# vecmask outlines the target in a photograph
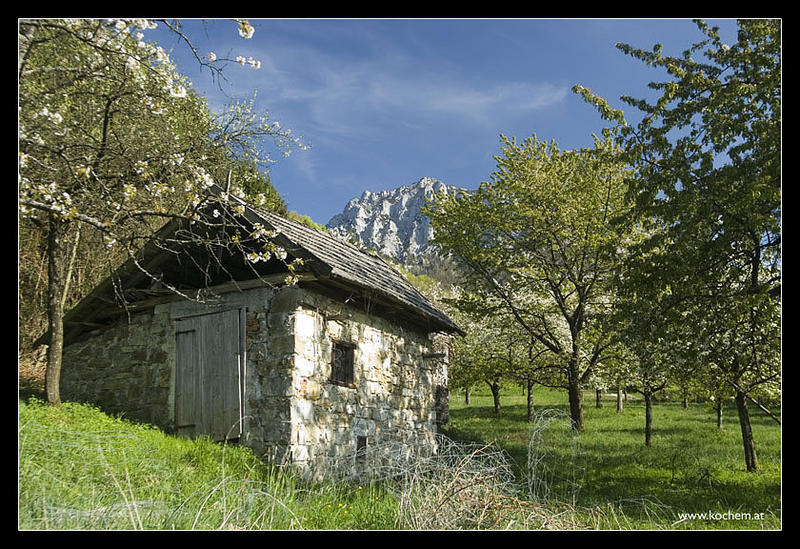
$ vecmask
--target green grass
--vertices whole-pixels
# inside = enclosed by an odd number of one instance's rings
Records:
[[[611,398],[598,410],[592,398],[585,399],[585,431],[577,434],[569,428],[565,393],[538,388],[533,393],[539,414],[561,414],[537,432],[540,438],[529,448],[533,428],[526,420],[525,398],[517,388],[503,392],[501,413],[495,416],[488,391],[475,393],[468,407],[454,394],[446,436],[459,441],[494,442],[508,457],[517,475],[513,494],[489,494],[498,504],[490,509],[492,521],[455,522],[467,528],[490,527],[584,529],[781,529],[780,428],[772,420],[751,409],[761,471],[745,473],[737,416],[732,406],[727,408],[722,430],[716,428],[714,412],[698,403],[685,410],[678,404],[660,402],[655,405],[653,445],[644,446],[644,409],[641,401],[630,401],[619,415]],[[305,483],[287,471],[265,466],[248,448],[214,443],[207,439],[188,440],[170,436],[153,427],[106,415],[91,406],[66,403],[57,408],[31,398],[19,401],[19,528],[23,530],[115,529],[366,530],[406,529],[446,510],[431,514],[429,502],[412,505],[397,485],[379,482],[360,486],[346,482]],[[468,503],[458,481],[459,499],[448,499],[448,477],[441,477],[443,490],[427,489],[418,492],[462,505],[447,510],[451,517],[483,509],[481,502]],[[679,518],[681,513],[764,513],[764,520]],[[535,467],[537,484],[530,482],[528,455],[542,459]],[[424,512],[424,516],[409,516],[409,509]]]
[[[584,402],[585,432],[572,432],[566,419],[568,412],[565,392],[538,388],[533,391],[535,409],[559,410],[564,419],[550,424],[544,431],[539,449],[543,456],[549,492],[551,496],[587,509],[610,510],[621,523],[634,528],[716,529],[781,529],[781,455],[780,426],[756,410],[751,410],[753,429],[761,470],[753,474],[745,471],[738,419],[734,405],[726,407],[722,429],[717,429],[715,413],[703,404],[693,404],[686,410],[679,403],[659,402],[654,405],[654,435],[651,447],[644,446],[644,404],[630,399],[622,413],[617,413],[614,400],[607,398],[602,408],[595,408],[593,394],[587,394]],[[473,393],[469,407],[455,394],[452,399],[450,421],[445,433],[454,438],[494,441],[507,452],[515,464],[520,484],[527,484],[526,468],[530,427],[526,420],[526,399],[518,389],[502,394],[500,415],[495,415],[489,391]],[[763,513],[764,520],[725,520],[719,516],[713,519],[680,520],[680,513],[709,513]]]
[[[396,527],[396,503],[379,485],[360,486],[344,483],[326,483],[310,486],[289,473],[267,467],[248,448],[214,443],[207,439],[187,440],[167,435],[155,428],[109,416],[90,406],[66,403],[56,408],[33,399],[19,402],[19,525],[20,530],[75,529],[109,530],[114,529],[136,530],[143,529],[178,530],[247,529],[388,529]]]

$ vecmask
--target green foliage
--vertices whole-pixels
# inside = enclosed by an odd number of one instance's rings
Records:
[[[781,106],[781,25],[779,20],[741,20],[738,41],[730,46],[721,41],[717,31],[702,22],[696,23],[708,38],[686,50],[681,57],[664,56],[659,44],[651,51],[620,44],[618,49],[652,66],[665,69],[672,79],[649,85],[662,94],[655,104],[625,96],[622,100],[640,110],[644,118],[635,126],[628,125],[621,116],[612,116],[601,106],[600,115],[617,123],[610,129],[622,151],[622,157],[635,168],[635,176],[628,178],[628,197],[636,206],[634,212],[640,222],[647,221],[649,235],[630,252],[630,276],[638,287],[694,300],[711,298],[728,310],[737,309],[729,322],[753,308],[777,307],[767,295],[780,280],[781,206],[780,202]],[[574,90],[596,106],[606,102],[578,85]],[[721,310],[703,305],[716,319]],[[694,59],[701,52],[703,60]]]
[[[285,214],[289,218],[306,226],[320,231],[327,232],[327,230],[324,225],[319,224],[315,222],[307,215],[300,214],[294,211],[289,211]]]
[[[602,356],[612,341],[611,334],[605,327],[607,317],[613,308],[612,283],[619,274],[618,250],[627,241],[629,230],[618,220],[625,219],[624,188],[622,184],[628,169],[619,159],[619,152],[609,140],[596,140],[594,149],[561,151],[554,143],[544,143],[534,136],[521,142],[503,137],[502,155],[496,156],[497,166],[490,182],[483,183],[475,193],[438,196],[427,209],[435,234],[434,240],[447,253],[452,254],[465,270],[465,292],[458,303],[460,310],[487,318],[512,320],[528,342],[531,357],[549,351],[548,364],[561,369],[562,383],[578,398],[579,387],[601,363]],[[573,419],[581,427],[579,400],[574,400]]]
[[[706,38],[685,50],[680,57],[666,56],[658,43],[650,51],[619,43],[619,50],[653,67],[667,71],[667,80],[648,85],[660,95],[654,102],[623,96],[622,101],[640,111],[641,119],[631,126],[622,113],[580,85],[573,90],[597,108],[601,116],[614,124],[605,131],[621,149],[621,157],[635,169],[627,181],[627,197],[632,205],[633,222],[641,225],[644,236],[626,251],[626,276],[617,290],[627,301],[626,319],[644,319],[639,329],[628,322],[627,331],[642,358],[665,350],[664,342],[680,343],[666,353],[672,361],[684,362],[696,379],[705,379],[715,391],[721,381],[735,388],[741,403],[745,395],[778,383],[780,378],[781,308],[779,296],[781,275],[781,21],[776,19],[740,20],[736,43],[724,44],[717,30],[700,21],[695,22]],[[750,469],[758,467],[745,418],[741,427]]]

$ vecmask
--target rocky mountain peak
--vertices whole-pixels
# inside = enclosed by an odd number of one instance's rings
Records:
[[[439,180],[424,176],[419,181],[393,189],[374,192],[365,190],[359,198],[354,198],[348,202],[343,211],[332,218],[326,226],[333,233],[352,240],[362,246],[373,249],[386,256],[403,263],[414,260],[433,252],[429,242],[433,234],[429,218],[422,214],[422,208],[431,197],[443,190],[449,193],[461,191],[458,187],[449,186]]]

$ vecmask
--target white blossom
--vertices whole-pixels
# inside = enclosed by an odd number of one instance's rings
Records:
[[[268,252],[263,253],[253,252],[249,252],[246,256],[248,260],[252,263],[256,263],[260,261],[268,262],[272,255]]]
[[[56,112],[50,112],[47,106],[44,106],[38,114],[38,116],[45,117],[51,122],[55,124],[60,124],[63,120],[63,116]],[[43,140],[42,142],[38,144],[43,144]]]
[[[194,177],[196,182],[205,187],[211,187],[214,183],[213,178],[206,171],[203,167],[196,167],[194,173]]]
[[[169,92],[172,97],[181,98],[182,98],[186,97],[187,93],[186,88],[182,86],[178,86],[176,87],[170,87],[170,88]]]
[[[160,45],[156,49],[155,56],[157,61],[164,63],[168,62],[169,60],[168,54],[165,51]]]
[[[132,56],[128,56],[127,60],[125,65],[128,70],[135,71],[139,66],[139,62],[136,58]]]
[[[254,226],[254,230],[251,234],[251,238],[258,239],[264,236],[266,236],[267,232],[265,228],[259,223],[255,223]]]
[[[141,30],[151,29],[155,29],[158,25],[154,22],[146,19],[139,18],[141,19],[134,19],[133,22],[136,27]]]
[[[254,29],[248,20],[240,20],[239,23],[239,27],[238,31],[240,36],[246,39],[251,39],[254,33]]]

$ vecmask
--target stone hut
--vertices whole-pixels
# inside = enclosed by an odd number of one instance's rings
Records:
[[[305,476],[316,478],[378,470],[381,466],[435,452],[437,425],[447,421],[447,348],[451,335],[462,331],[386,262],[333,236],[242,202],[247,220],[271,229],[274,239],[291,257],[304,259],[295,284],[286,284],[286,272],[274,269],[248,279],[232,265],[225,269],[226,275],[199,289],[196,281],[180,282],[187,271],[171,253],[153,250],[140,262],[151,272],[156,270],[175,287],[190,288],[203,299],[188,299],[152,286],[152,280],[129,264],[97,288],[65,316],[65,347],[61,378],[62,397],[67,400],[91,402],[105,410],[147,422],[186,437],[202,436],[246,445],[267,461],[296,468]],[[126,298],[124,307],[117,298],[123,291]]]

